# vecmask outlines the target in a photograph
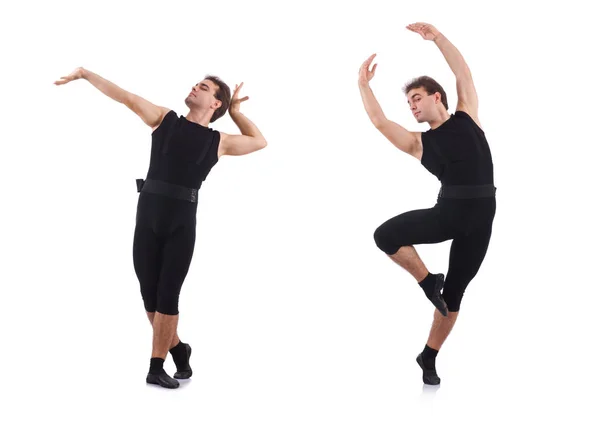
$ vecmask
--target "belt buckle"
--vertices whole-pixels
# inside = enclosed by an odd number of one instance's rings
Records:
[[[136,179],[137,192],[141,192],[142,189],[144,185],[145,181],[144,179]]]

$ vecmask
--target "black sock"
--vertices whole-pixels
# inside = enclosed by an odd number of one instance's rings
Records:
[[[419,283],[420,286],[424,291],[427,297],[429,297],[433,296],[437,278],[435,274],[428,273],[427,277],[420,282]]]
[[[188,357],[187,353],[186,344],[180,341],[178,344],[169,350],[171,354],[178,371],[188,369]]]
[[[150,363],[150,368],[149,373],[152,374],[156,375],[160,374],[164,372],[163,366],[164,362],[164,359],[160,358],[151,358]]]
[[[433,349],[426,345],[422,353],[422,357],[424,365],[426,369],[435,369],[435,360],[438,353],[438,350]]]

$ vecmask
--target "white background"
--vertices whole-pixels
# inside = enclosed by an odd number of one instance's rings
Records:
[[[593,426],[598,396],[598,225],[598,31],[588,1],[536,2],[397,1],[337,2],[323,0],[296,2],[112,2],[27,2],[2,6],[2,150],[0,175],[2,194],[1,364],[2,427],[104,428],[108,427],[299,428],[498,427]],[[413,121],[401,86],[415,76],[431,75],[445,87],[452,113],[457,103],[454,77],[436,46],[403,27],[417,20],[432,23],[459,48],[471,68],[480,99],[480,117],[493,154],[498,207],[492,239],[484,265],[467,290],[458,323],[436,359],[442,387],[424,390],[415,358],[426,342],[433,310],[414,280],[376,248],[372,235],[378,225],[399,213],[434,205],[439,183],[417,161],[394,148],[368,121],[357,86],[357,69],[375,51],[379,67],[371,86],[388,116],[413,131],[425,131],[429,126]],[[266,136],[270,146],[246,157],[222,157],[201,189],[195,254],[180,300],[180,336],[193,347],[193,378],[174,392],[145,384],[151,349],[151,327],[146,319],[131,257],[137,198],[135,179],[147,174],[151,131],[136,115],[82,80],[57,87],[52,83],[80,65],[153,102],[187,115],[184,100],[192,85],[211,72],[231,85],[244,81],[242,110]],[[431,272],[446,272],[450,242],[416,247]],[[238,131],[228,115],[211,126],[231,134]],[[175,371],[169,356],[165,369]]]

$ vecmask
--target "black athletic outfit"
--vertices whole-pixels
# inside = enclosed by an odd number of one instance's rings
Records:
[[[197,192],[211,169],[218,161],[219,132],[191,121],[171,110],[164,118],[161,124],[152,134],[152,143],[150,164],[146,181],[138,179],[138,191],[141,191],[138,200],[133,249],[133,261],[146,311],[174,315],[178,314],[178,304],[180,291],[191,262],[195,244],[196,232]]]
[[[399,215],[382,224],[375,232],[374,236],[377,246],[388,255],[395,254],[401,246],[430,243],[437,243],[453,239],[450,254],[449,266],[443,290],[443,297],[450,311],[458,311],[466,287],[476,274],[486,254],[492,231],[492,225],[496,210],[495,187],[493,177],[493,164],[490,150],[484,133],[466,112],[456,111],[450,118],[437,128],[422,133],[423,152],[421,162],[423,166],[440,180],[442,187],[435,206],[428,209],[410,211]]]

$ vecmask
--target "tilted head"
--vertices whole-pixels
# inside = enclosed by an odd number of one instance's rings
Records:
[[[433,121],[440,117],[440,113],[447,112],[448,108],[446,93],[439,83],[427,76],[421,76],[406,84],[403,90],[407,98],[411,111],[419,123]]]
[[[207,75],[202,81],[193,86],[192,90],[185,100],[186,105],[191,109],[196,108],[202,110],[211,109],[213,112],[210,122],[213,122],[225,115],[229,107],[231,99],[231,92],[229,87],[221,80],[217,76]]]

